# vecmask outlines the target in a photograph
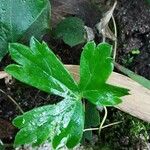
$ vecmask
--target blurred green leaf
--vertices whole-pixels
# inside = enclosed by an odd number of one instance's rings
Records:
[[[32,35],[36,36],[37,38],[41,38],[42,35],[41,35],[44,31],[45,30],[49,28],[50,5],[50,4],[48,0],[35,0],[37,1],[29,0],[12,0],[14,1],[1,0],[0,5],[0,60],[2,59],[4,55],[8,52],[8,43],[11,42],[15,42],[21,39],[21,38],[25,39],[29,39]]]
[[[99,112],[96,108],[96,106],[89,102],[87,102],[85,109],[85,128],[90,128],[98,126],[100,123],[100,117]],[[92,141],[92,131],[87,131],[84,133],[84,137],[90,141],[91,139]]]
[[[96,106],[89,102],[87,102],[85,111],[85,115],[86,125],[89,127],[95,127],[99,125],[100,123],[100,119],[99,112],[96,108]]]
[[[150,0],[146,0],[147,3],[150,4]]]
[[[5,150],[5,148],[2,141],[0,139],[0,150]]]
[[[56,26],[55,33],[56,38],[64,39],[62,40],[67,44],[72,47],[73,46],[77,45],[84,42],[84,33],[85,35],[84,26],[84,22],[80,19],[76,17],[67,17],[67,18],[63,20]]]
[[[150,89],[150,80],[147,79],[141,76],[136,74],[130,70],[122,66],[117,63],[115,63],[115,67],[123,73],[128,76],[132,79],[137,82],[143,86],[148,89]]]

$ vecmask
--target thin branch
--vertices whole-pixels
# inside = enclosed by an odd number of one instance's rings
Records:
[[[10,99],[16,106],[20,111],[23,115],[24,112],[17,102],[9,95],[1,89],[0,90],[1,94],[2,93]]]
[[[107,117],[108,111],[107,113],[107,109],[104,105],[104,109],[105,113],[102,121],[99,128],[99,136],[101,131],[101,130],[103,126],[103,124],[104,124]]]
[[[99,130],[99,128],[86,128],[88,129],[84,129],[83,132],[92,131]]]
[[[101,128],[102,129],[115,125],[122,123],[122,121],[117,121],[119,122],[116,122],[106,125]],[[100,128],[89,128],[87,129],[82,130],[85,132],[90,131],[100,130],[98,129]]]
[[[102,129],[115,125],[122,123],[122,121],[118,121],[118,122],[111,123],[107,125],[104,125],[102,128]]]

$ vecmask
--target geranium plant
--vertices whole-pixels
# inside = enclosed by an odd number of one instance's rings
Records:
[[[97,106],[113,106],[121,103],[120,97],[128,94],[128,89],[123,88],[108,84],[107,80],[113,70],[113,61],[111,57],[112,46],[106,43],[102,43],[96,46],[95,42],[89,42],[84,46],[80,61],[80,79],[79,83],[76,82],[68,71],[47,45],[43,42],[42,44],[34,38],[32,36],[30,43],[30,47],[28,47],[18,43],[13,43],[9,45],[9,51],[12,58],[18,64],[12,64],[6,67],[5,71],[17,79],[25,83],[35,87],[43,91],[60,96],[64,99],[56,104],[39,107],[29,111],[20,116],[18,116],[13,120],[13,124],[20,129],[16,136],[14,145],[17,146],[25,144],[31,144],[34,146],[44,143],[47,140],[51,142],[53,148],[57,149],[65,145],[68,148],[72,148],[76,146],[80,141],[82,137],[84,128],[85,120],[85,113],[82,101],[84,97],[84,101],[88,101],[93,104]]]

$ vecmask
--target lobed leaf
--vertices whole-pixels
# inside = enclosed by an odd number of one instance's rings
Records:
[[[1,140],[0,138],[0,150],[5,150],[5,147],[2,141]]]
[[[30,43],[30,48],[25,46],[21,44],[15,43],[9,45],[9,49],[12,59],[18,63],[18,65],[14,64],[10,65],[5,68],[6,73],[7,72],[17,79],[23,82],[33,86],[37,88],[46,92],[56,94],[60,96],[65,97],[69,95],[71,96],[75,96],[75,94],[78,90],[77,84],[76,83],[68,72],[63,65],[54,54],[48,47],[44,42],[42,44],[32,37]]]
[[[80,141],[82,136],[84,125],[84,115],[83,111],[82,102],[74,99],[64,99],[64,100],[60,102],[56,105],[50,105],[37,108],[25,113],[22,115],[17,117],[13,120],[13,124],[20,129],[21,129],[17,134],[15,140],[15,146],[26,144],[38,145],[43,143],[45,140],[49,139],[52,143],[54,149],[56,149],[60,147],[61,146],[65,146],[65,144],[68,148],[72,148],[77,145]]]
[[[117,87],[110,85],[106,84],[106,82],[113,70],[113,63],[111,58],[111,54],[112,48],[109,44],[105,43],[102,43],[97,46],[94,42],[90,42],[85,45],[85,46],[83,51],[81,55],[80,66],[80,81],[79,86],[80,90],[82,93],[83,97],[87,99],[92,103],[96,105],[106,106],[110,106],[115,105],[120,103],[121,101],[120,97],[128,94],[128,90],[123,88]]]
[[[87,43],[83,51],[81,56],[80,71],[80,81],[78,85],[63,65],[45,43],[39,43],[35,38],[31,38],[30,44],[30,48],[21,44],[14,43],[9,45],[9,49],[12,59],[18,63],[7,66],[5,70],[14,77],[19,80],[42,90],[46,92],[55,94],[64,97],[64,100],[60,102],[55,105],[50,105],[37,108],[23,114],[24,115],[19,116],[14,119],[13,124],[21,130],[16,134],[15,143],[16,146],[26,144],[38,145],[42,143],[47,140],[50,140],[54,149],[58,149],[67,146],[68,148],[72,148],[77,145],[80,141],[82,136],[84,126],[84,113],[81,98],[85,98],[89,100],[88,110],[86,113],[86,121],[88,116],[90,119],[85,125],[85,127],[95,126],[99,124],[99,114],[94,105],[109,106],[115,105],[121,102],[120,97],[128,94],[128,90],[126,89],[107,84],[106,82],[113,69],[113,65],[112,60],[110,57],[111,53],[111,46],[106,43],[99,44],[98,46],[93,42]]]
[[[98,88],[102,85],[101,84],[105,83],[108,78],[112,72],[113,70],[113,65],[112,60],[110,57],[112,49],[112,48],[109,44],[105,43],[103,43],[99,44],[96,48],[96,44],[94,42],[90,42],[86,44],[82,53],[80,61],[80,81],[79,86],[82,91]]]
[[[123,101],[119,98],[126,95],[128,95],[128,89],[118,87],[106,84],[104,84],[100,89],[96,90],[88,90],[84,92],[83,93],[83,97],[87,99],[92,103],[96,105],[103,106],[113,106],[118,104],[122,102]]]

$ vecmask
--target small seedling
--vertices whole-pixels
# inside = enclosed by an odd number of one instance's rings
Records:
[[[71,148],[75,147],[80,141],[82,137],[84,129],[85,119],[85,114],[84,107],[82,103],[82,99],[84,98],[84,101],[88,101],[94,105],[99,106],[113,106],[118,104],[122,102],[120,98],[121,97],[128,94],[128,89],[118,87],[107,83],[107,80],[113,70],[113,66],[112,59],[110,56],[112,51],[112,46],[106,43],[102,43],[96,46],[95,42],[89,42],[84,46],[80,61],[80,79],[79,83],[77,83],[59,60],[43,41],[42,44],[35,39],[36,38],[31,38],[30,47],[28,47],[18,43],[13,43],[9,45],[9,51],[11,56],[13,60],[19,64],[12,64],[6,67],[5,71],[17,79],[25,83],[33,86],[43,91],[57,95],[62,97],[64,99],[56,104],[39,107],[27,112],[22,115],[17,117],[13,120],[13,124],[21,130],[16,134],[14,146],[17,146],[25,144],[31,144],[34,146],[44,143],[46,140],[50,141],[54,149],[57,149],[64,146]]]

